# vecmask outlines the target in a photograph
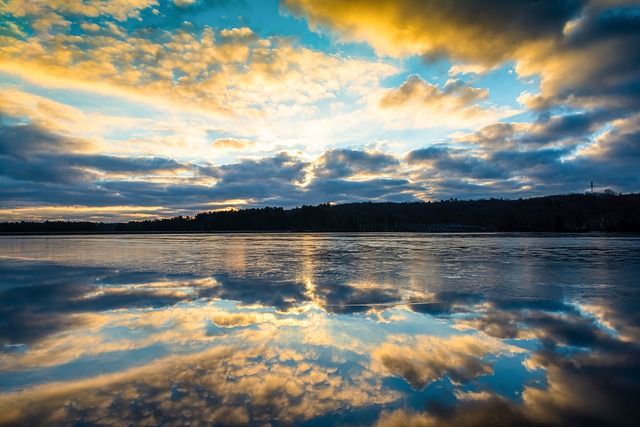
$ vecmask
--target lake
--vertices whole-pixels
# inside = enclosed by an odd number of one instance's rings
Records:
[[[559,426],[634,426],[640,413],[640,237],[631,235],[433,234],[406,233],[336,234],[243,234],[28,236],[0,236],[0,425],[330,425],[425,426],[550,425]]]

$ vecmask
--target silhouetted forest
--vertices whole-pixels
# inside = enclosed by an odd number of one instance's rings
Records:
[[[361,231],[482,232],[509,231],[528,232],[578,232],[597,231],[640,232],[640,194],[617,195],[609,191],[604,193],[549,196],[529,199],[508,200],[498,199],[463,201],[452,199],[435,202],[387,203],[356,203],[336,205],[325,204],[287,209],[271,207],[198,213],[192,217],[179,217],[123,223],[70,222],[60,221],[30,222],[26,221],[0,223],[0,232],[25,233],[179,232],[240,231]]]

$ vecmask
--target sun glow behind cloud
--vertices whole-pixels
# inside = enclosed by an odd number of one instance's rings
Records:
[[[621,192],[638,191],[638,176],[630,160],[638,157],[637,109],[640,58],[633,47],[640,43],[638,2],[565,1],[504,3],[457,0],[453,3],[401,1],[313,2],[298,0],[220,4],[201,1],[72,2],[11,0],[0,3],[0,128],[0,219],[14,219],[16,211],[28,218],[80,218],[70,206],[103,209],[104,217],[128,219],[142,211],[157,215],[193,213],[237,199],[247,200],[247,206],[315,204],[330,201],[386,200],[397,201],[448,198],[517,197],[583,190],[589,180]]]

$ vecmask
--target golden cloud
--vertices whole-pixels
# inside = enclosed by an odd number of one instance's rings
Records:
[[[248,342],[242,347],[231,345],[218,345],[193,355],[166,357],[142,367],[130,369],[124,372],[62,383],[46,384],[0,396],[0,424],[27,423],[37,419],[39,423],[55,424],[72,419],[76,410],[83,412],[83,422],[94,423],[110,420],[116,423],[138,423],[141,413],[133,408],[152,409],[153,415],[143,415],[147,423],[172,425],[184,424],[185,420],[232,425],[275,419],[287,423],[295,423],[341,410],[389,403],[400,398],[400,394],[383,388],[381,381],[367,376],[347,376],[332,363],[331,368],[315,362],[316,354],[306,353],[269,351],[258,342]],[[288,360],[299,361],[294,367],[281,362]],[[211,405],[212,398],[219,404]],[[344,369],[351,369],[345,364]]]
[[[347,40],[366,42],[375,48],[378,53],[399,57],[407,55],[425,55],[429,56],[446,55],[452,58],[488,64],[494,64],[509,58],[524,43],[534,40],[551,38],[561,35],[565,24],[580,8],[582,1],[506,2],[496,0],[480,2],[469,0],[444,1],[434,0],[365,0],[349,1],[331,0],[319,2],[311,0],[286,0],[282,2],[294,15],[307,17],[311,28],[326,27],[338,33]]]
[[[396,72],[396,68],[387,64],[330,55],[308,49],[294,47],[282,39],[260,39],[247,27],[216,30],[206,27],[199,33],[187,25],[172,32],[129,32],[113,23],[100,24],[81,22],[82,35],[71,35],[68,28],[59,25],[48,34],[25,39],[5,36],[0,39],[0,70],[13,73],[47,86],[75,87],[84,90],[132,97],[137,100],[171,108],[176,106],[201,112],[254,117],[270,114],[292,116],[300,114],[300,110],[320,100],[335,98],[340,90],[363,95],[371,84]],[[282,104],[291,101],[298,110],[287,112]],[[40,15],[28,15],[33,26]]]
[[[267,322],[275,320],[275,316],[269,313],[239,312],[235,313],[231,313],[219,312],[221,313],[216,313],[211,316],[211,320],[216,326],[230,328],[238,326],[247,326],[253,324]]]
[[[226,138],[219,138],[212,143],[212,147],[216,149],[229,150],[244,150],[255,146],[255,142],[251,140],[244,139]]]
[[[516,347],[507,345],[496,339],[469,335],[442,338],[430,336],[420,336],[408,341],[403,336],[398,343],[390,342],[384,344],[373,352],[372,359],[378,366],[378,370],[401,376],[416,390],[422,389],[429,384],[446,376],[454,383],[464,383],[482,375],[493,373],[493,368],[489,363],[482,360],[485,355],[496,355],[517,353],[524,351]]]
[[[90,142],[86,141],[80,146],[76,145],[72,152],[95,153],[106,151],[104,144],[98,137],[104,132],[112,128],[127,129],[134,128],[139,129],[148,126],[148,120],[122,116],[114,116],[91,112],[86,112],[78,108],[40,96],[7,87],[0,95],[0,113],[14,118],[25,119],[40,126],[45,131],[72,136],[74,140],[80,135],[89,135],[94,137]]]
[[[9,0],[0,4],[0,11],[11,14],[18,17],[22,17],[30,15],[40,15],[48,13],[56,12],[95,18],[99,16],[109,16],[119,21],[124,21],[129,18],[139,18],[141,10],[158,5],[158,0],[112,0],[108,1],[96,0],[73,1],[57,0]]]
[[[379,104],[381,119],[388,128],[429,128],[441,126],[450,127],[472,127],[490,124],[500,119],[518,114],[520,111],[504,107],[487,106],[483,107],[479,103],[487,98],[489,90],[476,88],[455,78],[446,82],[442,88],[426,81],[418,75],[411,75],[399,88],[389,89],[383,92],[379,100]]]

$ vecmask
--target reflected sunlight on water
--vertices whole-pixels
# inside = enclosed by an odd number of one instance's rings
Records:
[[[145,424],[152,425],[447,425],[634,425],[640,393],[640,238],[608,236],[538,236],[379,234],[222,234],[210,235],[3,237],[0,241],[0,424],[73,425]]]

